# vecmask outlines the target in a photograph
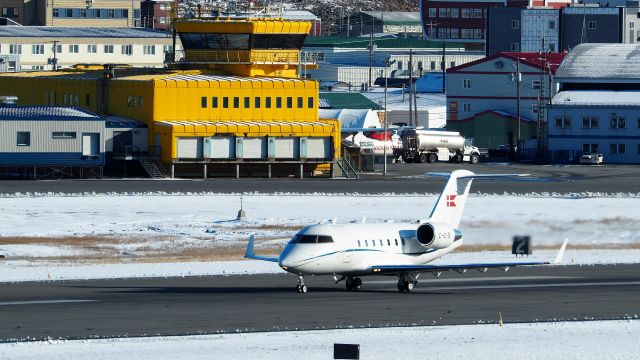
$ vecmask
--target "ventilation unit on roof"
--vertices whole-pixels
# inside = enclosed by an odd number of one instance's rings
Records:
[[[0,96],[0,106],[16,106],[16,105],[18,98],[17,96]]]

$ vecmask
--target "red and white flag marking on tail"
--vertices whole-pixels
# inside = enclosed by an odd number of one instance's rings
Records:
[[[446,198],[447,203],[446,204],[447,207],[456,207],[455,200],[455,199],[457,195],[453,194],[455,195],[447,195]]]

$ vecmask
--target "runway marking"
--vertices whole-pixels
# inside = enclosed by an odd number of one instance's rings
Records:
[[[487,289],[495,289],[518,288],[533,288],[556,287],[576,287],[599,286],[617,286],[640,285],[640,281],[630,281],[626,282],[596,282],[574,283],[541,284],[524,284],[502,285],[467,286],[455,286],[431,287],[419,289],[420,290],[430,291],[437,290],[464,290]]]
[[[19,305],[47,304],[71,303],[95,302],[99,300],[79,299],[76,300],[72,299],[60,299],[56,300],[42,300],[20,301],[14,301],[0,302],[0,306]]]
[[[490,277],[472,278],[438,279],[430,279],[426,280],[422,278],[419,279],[419,283],[436,283],[461,282],[486,281],[498,281],[521,280],[538,280],[561,279],[576,279],[581,277],[563,276],[514,276],[512,277]],[[389,281],[385,280],[381,280],[379,281],[366,281],[367,285],[368,284],[396,283],[396,280]]]

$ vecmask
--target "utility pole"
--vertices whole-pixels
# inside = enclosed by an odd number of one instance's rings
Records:
[[[412,49],[410,44],[409,59],[408,63],[409,75],[409,124],[412,125],[413,119],[413,113],[412,108],[413,104],[412,97],[413,79],[412,74]]]
[[[521,139],[521,128],[520,105],[520,90],[521,76],[520,69],[519,58],[516,59],[515,69],[516,71],[514,75],[514,80],[516,84],[516,104],[517,110],[516,108],[517,118],[517,144],[519,144]]]
[[[385,77],[384,100],[384,138],[386,139],[388,132],[388,127],[387,106],[387,99],[388,77],[388,70],[390,66],[394,64],[396,60],[391,61],[387,59],[384,64],[385,68]],[[387,176],[387,149],[386,142],[385,140],[384,151],[384,159],[383,176]]]
[[[50,42],[54,43],[53,44],[53,53],[52,66],[52,70],[55,71],[57,70],[57,44],[61,41],[55,40],[54,40]]]
[[[369,41],[369,68],[368,89],[371,88],[372,84],[372,76],[373,56],[374,44],[373,39],[374,23],[373,16],[371,19],[371,25]]]
[[[446,55],[445,51],[446,49],[446,45],[445,41],[442,41],[442,58],[441,62],[442,66],[441,65],[442,71],[442,93],[445,93],[445,89],[446,83],[445,79],[446,77]]]

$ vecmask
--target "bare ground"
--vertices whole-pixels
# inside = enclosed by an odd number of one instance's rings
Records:
[[[183,246],[179,243],[185,240],[179,237],[163,236],[131,236],[127,237],[119,236],[99,235],[95,236],[39,237],[0,237],[0,255],[2,255],[2,245],[31,245],[64,246],[78,250],[79,255],[71,256],[61,256],[31,257],[27,256],[13,257],[6,256],[5,259],[20,260],[57,261],[72,261],[78,263],[115,263],[138,262],[153,263],[172,262],[238,260],[242,259],[245,251],[244,245],[240,243],[228,244],[222,244],[209,238],[204,239],[200,242],[189,242]],[[280,238],[267,236],[258,239],[256,244],[257,252],[265,256],[277,256],[280,250],[280,246],[274,244],[272,240]],[[616,244],[610,244],[568,245],[569,249],[583,250],[602,249],[640,249],[640,243]],[[456,251],[463,252],[496,251],[510,251],[512,247],[504,245],[479,245],[463,245]],[[556,250],[559,245],[537,245],[534,250]],[[117,247],[122,244],[136,249],[133,251],[124,251]],[[155,241],[161,243],[166,242],[167,246],[154,247],[148,244]],[[171,244],[174,240],[179,245]],[[271,225],[267,225],[268,229],[272,229]],[[282,226],[276,228],[281,231]]]

